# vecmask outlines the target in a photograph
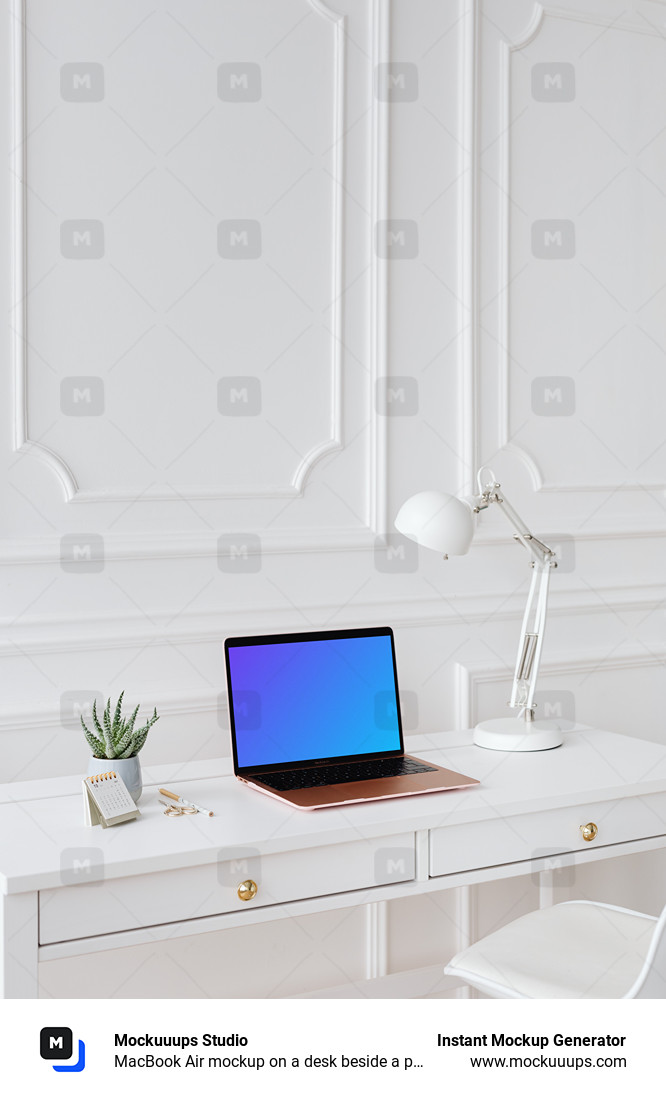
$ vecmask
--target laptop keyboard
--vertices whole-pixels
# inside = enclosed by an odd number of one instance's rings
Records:
[[[381,759],[311,768],[302,768],[253,776],[267,786],[280,791],[294,790],[388,777],[393,777],[435,771],[436,768],[414,759],[400,757],[393,759]]]

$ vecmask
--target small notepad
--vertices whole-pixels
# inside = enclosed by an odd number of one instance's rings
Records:
[[[124,782],[114,770],[83,779],[84,809],[84,820],[87,825],[101,825],[107,827],[137,818],[140,814]]]

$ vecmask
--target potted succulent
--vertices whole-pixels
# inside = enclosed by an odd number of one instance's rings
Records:
[[[129,719],[123,718],[122,711],[123,691],[119,696],[113,715],[111,711],[111,699],[109,698],[100,723],[97,713],[95,700],[92,707],[92,723],[95,731],[89,730],[81,716],[81,721],[86,739],[92,751],[88,774],[93,774],[112,769],[121,777],[134,801],[138,803],[142,790],[141,769],[138,754],[145,743],[150,728],[158,719],[157,711],[138,729],[134,728],[139,708],[137,704]],[[113,768],[101,766],[99,761],[113,761]]]

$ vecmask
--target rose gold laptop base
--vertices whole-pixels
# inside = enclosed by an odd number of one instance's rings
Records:
[[[434,769],[426,772],[390,777],[382,777],[359,781],[283,791],[276,790],[262,783],[259,775],[240,777],[241,781],[262,793],[302,810],[311,810],[369,801],[463,788],[479,784],[477,780],[406,754],[403,759],[415,759]]]

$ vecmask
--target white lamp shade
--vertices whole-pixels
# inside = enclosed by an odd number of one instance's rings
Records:
[[[454,496],[436,491],[431,490],[421,492],[408,499],[401,507],[395,520],[395,526],[397,530],[420,545],[447,555],[463,555],[468,552],[474,533],[474,516],[471,506],[466,502]]]

